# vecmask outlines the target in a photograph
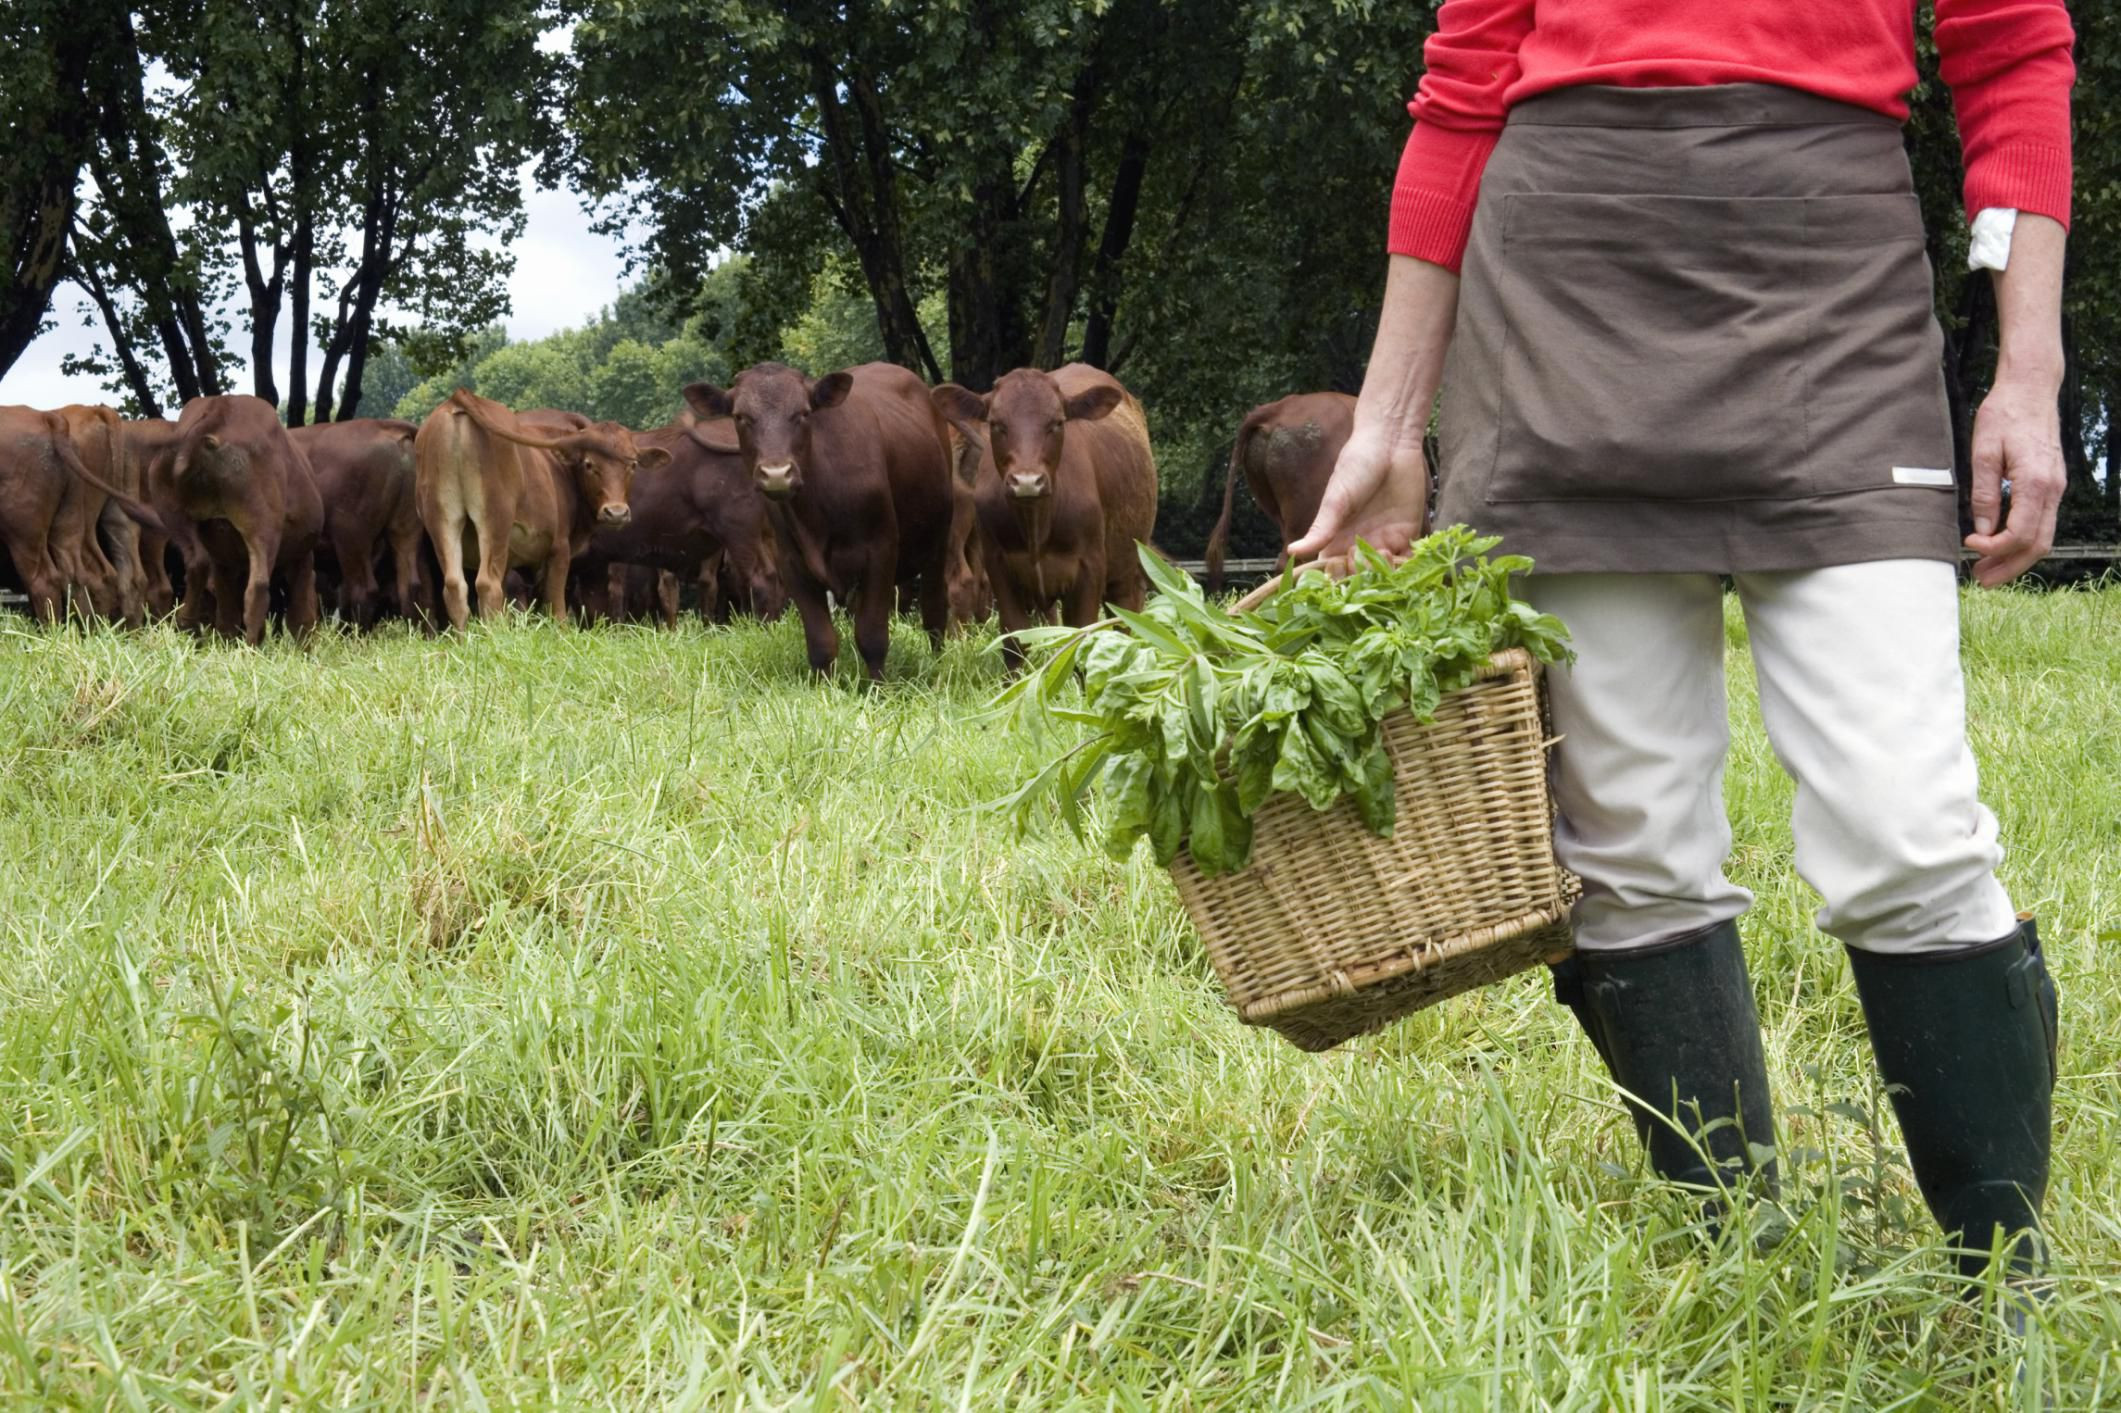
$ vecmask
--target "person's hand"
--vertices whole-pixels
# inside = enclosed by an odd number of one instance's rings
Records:
[[[1964,541],[1979,557],[1972,570],[1975,580],[1985,587],[1997,587],[2022,575],[2052,549],[2059,505],[2066,479],[2061,450],[2056,390],[2038,378],[2000,376],[1978,411],[1973,432],[1971,506],[1975,532]],[[2002,484],[2010,482],[2011,497],[2007,520],[2002,517]]]
[[[1357,427],[1339,455],[1313,525],[1288,547],[1292,563],[1348,552],[1359,539],[1386,554],[1400,555],[1426,531],[1429,477],[1418,430]]]

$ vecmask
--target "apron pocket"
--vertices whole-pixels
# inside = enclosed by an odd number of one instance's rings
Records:
[[[1924,412],[1941,412],[1941,381],[1918,207],[1911,196],[1755,198],[1515,194],[1502,197],[1501,257],[1495,283],[1504,323],[1498,436],[1487,501],[1747,501],[1795,499],[1892,483],[1894,465],[1950,466],[1948,422],[1941,461]]]

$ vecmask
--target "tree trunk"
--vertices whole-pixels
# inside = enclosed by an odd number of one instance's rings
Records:
[[[110,250],[84,251],[76,240],[76,265],[92,265],[98,256],[115,262],[126,286],[137,292],[169,362],[172,379],[182,399],[221,393],[223,388],[199,292],[192,278],[184,272],[180,250],[167,218],[161,175],[165,162],[154,139],[144,96],[144,71],[136,33],[128,20],[113,45],[116,61],[99,67],[102,151],[91,156],[91,166],[111,225]]]
[[[1139,129],[1129,132],[1123,143],[1114,178],[1102,235],[1090,278],[1090,305],[1081,355],[1082,361],[1111,371],[1113,358],[1112,333],[1119,298],[1121,267],[1133,233],[1151,147],[1147,132]]]
[[[137,357],[130,337],[103,282],[92,265],[81,264],[70,272],[90,294],[102,315],[125,379],[143,418],[161,418],[163,411],[144,368]]]
[[[40,331],[54,288],[65,272],[69,238],[78,204],[77,185],[93,136],[93,107],[87,91],[88,67],[102,37],[86,25],[56,33],[52,43],[55,103],[46,120],[8,137],[11,149],[0,188],[0,249],[6,252],[7,263],[0,286],[0,375],[11,367]]]
[[[315,253],[314,209],[316,198],[305,111],[307,52],[299,13],[291,4],[285,13],[291,59],[285,108],[289,118],[289,199],[293,209],[295,227],[293,240],[289,389],[286,422],[291,428],[308,422],[308,359],[310,332],[310,304]]]
[[[1098,76],[1095,60],[1085,66],[1065,126],[1054,140],[1057,220],[1043,315],[1033,355],[1034,366],[1052,370],[1064,361],[1066,339],[1081,282],[1083,245],[1088,216],[1084,169],[1089,123],[1097,100]]]
[[[810,56],[814,93],[818,104],[832,176],[827,202],[853,247],[876,309],[879,333],[888,359],[939,381],[940,371],[922,330],[906,284],[903,242],[898,217],[893,157],[877,94],[865,77],[847,80],[848,95],[854,99],[862,133],[859,153],[838,95],[839,79],[822,53],[814,50]]]
[[[238,217],[238,233],[251,309],[251,366],[254,395],[277,407],[280,400],[274,370],[274,338],[285,291],[287,247],[280,245],[273,247],[271,276],[266,275],[260,261],[255,223],[247,210]]]

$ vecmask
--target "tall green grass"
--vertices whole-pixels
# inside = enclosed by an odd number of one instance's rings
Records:
[[[1877,1095],[1847,970],[1789,864],[1788,789],[1762,739],[1741,651],[1733,651],[1735,874],[1760,895],[1747,930],[1785,1128],[1786,1231],[1778,1247],[1704,1232],[1688,1199],[1645,1178],[1630,1125],[1588,1047],[1534,976],[1460,999],[1334,1054],[1311,1058],[1230,1019],[1164,876],[1053,835],[1018,841],[977,808],[1019,780],[1035,749],[978,712],[997,680],[977,641],[935,655],[902,629],[883,691],[807,682],[795,627],[575,632],[518,620],[437,642],[400,632],[246,651],[148,633],[0,631],[0,1401],[19,1406],[913,1407],[1924,1408],[2121,1406],[2121,592],[1968,597],[1972,724],[2019,904],[2039,910],[2064,1001],[2052,1222],[2058,1289],[2019,1360],[1956,1290]]]

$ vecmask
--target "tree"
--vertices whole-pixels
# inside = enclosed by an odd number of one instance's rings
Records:
[[[377,312],[388,304],[411,309],[428,338],[466,335],[503,313],[509,258],[479,243],[482,234],[511,239],[522,229],[518,169],[552,141],[548,112],[561,62],[537,43],[552,19],[538,0],[479,0],[420,7],[397,0],[276,0],[259,6],[224,0],[168,0],[138,12],[109,71],[99,143],[91,158],[99,195],[75,233],[74,272],[101,310],[115,361],[137,405],[152,409],[168,387],[181,399],[220,388],[223,353],[209,309],[239,268],[247,305],[252,391],[270,401],[281,401],[274,350],[287,317],[286,419],[295,424],[359,411],[370,350],[394,332]],[[170,376],[161,383],[143,349],[159,342]],[[144,77],[151,62],[161,64],[170,82],[149,89]],[[323,354],[312,384],[311,340]]]
[[[45,0],[21,0],[0,13],[0,127],[10,138],[0,150],[0,374],[5,372],[43,328],[52,292],[64,273],[67,244],[77,208],[79,179],[92,143],[96,112],[89,86],[90,69],[99,47],[110,39],[123,13],[104,4],[61,5]]]

